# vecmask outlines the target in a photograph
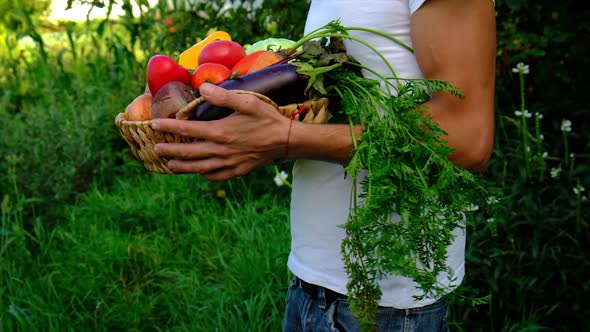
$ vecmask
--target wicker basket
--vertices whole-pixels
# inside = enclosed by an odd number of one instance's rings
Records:
[[[151,120],[145,121],[130,121],[125,118],[125,113],[119,113],[115,119],[115,123],[124,139],[126,140],[130,147],[131,151],[135,158],[142,162],[149,171],[167,174],[173,173],[167,166],[168,159],[160,157],[154,153],[154,146],[158,143],[188,143],[194,139],[175,134],[156,131],[151,128]],[[307,123],[325,123],[328,119],[328,99],[324,98],[315,100],[306,101],[302,103],[279,106],[267,97],[259,94],[247,91],[234,90],[234,92],[254,95],[275,107],[279,113],[294,120]],[[176,115],[177,119],[187,119],[195,107],[205,102],[204,98],[201,97],[194,100],[179,111]],[[304,111],[300,111],[302,106]]]

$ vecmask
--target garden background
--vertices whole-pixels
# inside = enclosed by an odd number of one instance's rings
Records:
[[[146,172],[131,156],[114,123],[114,118],[144,88],[146,60],[155,53],[176,55],[214,30],[227,30],[237,42],[245,44],[269,37],[300,38],[308,2],[299,0],[225,1],[117,1],[121,7],[111,7],[113,1],[85,1],[113,14],[107,17],[82,16],[78,22],[49,19],[49,1],[0,0],[0,331],[280,331],[286,287],[290,278],[285,265],[289,247],[288,218],[289,188],[274,184],[272,167],[223,183],[212,183],[193,175],[168,176]],[[467,278],[451,299],[451,329],[455,331],[590,331],[590,200],[590,116],[586,82],[590,58],[590,14],[584,1],[497,0],[498,43],[497,56],[496,140],[493,158],[482,178],[498,191],[479,207],[468,225]],[[81,1],[60,1],[61,6],[81,7]]]

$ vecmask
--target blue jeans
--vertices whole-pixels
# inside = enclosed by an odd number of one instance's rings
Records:
[[[361,331],[358,323],[351,313],[345,298],[337,298],[331,302],[326,300],[324,288],[320,288],[318,295],[314,298],[305,292],[297,282],[293,281],[287,293],[285,317],[283,328],[283,332],[331,332],[335,331],[342,332]],[[444,299],[424,307],[408,309],[399,309],[388,307],[381,307],[377,319],[377,331],[422,332],[448,332],[447,324],[448,302]]]

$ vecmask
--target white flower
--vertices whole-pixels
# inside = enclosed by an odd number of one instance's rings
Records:
[[[519,110],[517,110],[513,113],[517,116],[522,116],[524,114],[524,115],[526,118],[531,118],[532,114],[528,110],[524,110],[524,113],[521,111]]]
[[[490,205],[494,204],[499,203],[499,199],[493,196],[490,196],[486,198],[486,203]]]
[[[492,223],[495,221],[493,217],[489,218],[486,220],[487,221],[485,222]]]
[[[562,119],[561,130],[561,131],[566,132],[571,132],[572,128],[571,129],[572,124],[570,120],[568,120],[564,119],[563,121]]]
[[[535,116],[539,119],[543,119],[543,114],[536,112],[535,111]]]
[[[479,206],[474,204],[470,205],[467,209],[469,211],[477,211],[479,210]]]
[[[557,178],[561,172],[561,168],[557,167],[559,168],[552,168],[550,172],[552,178]]]
[[[548,152],[544,152],[542,155],[543,158],[547,158],[548,156]]]
[[[524,63],[520,62],[511,70],[515,73],[529,74],[530,70],[529,69],[529,65],[525,65]]]
[[[206,20],[210,19],[210,16],[207,14],[208,13],[202,10],[200,10],[196,13],[196,17],[197,15],[198,17]]]
[[[540,134],[539,137],[540,140],[544,140],[544,135],[542,134]]]
[[[277,186],[281,186],[288,183],[287,182],[288,174],[284,171],[279,172],[274,178],[274,182],[275,182]]]
[[[577,195],[581,194],[581,193],[586,190],[585,189],[584,187],[578,184],[577,186],[573,188],[573,192]]]

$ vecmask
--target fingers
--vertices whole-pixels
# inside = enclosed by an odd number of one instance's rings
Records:
[[[211,140],[212,138],[217,137],[216,132],[218,127],[214,123],[214,121],[193,121],[170,119],[159,118],[152,120],[151,127],[153,130],[177,134],[181,136],[194,138]]]
[[[236,155],[234,151],[225,146],[206,141],[200,141],[191,143],[158,143],[154,148],[157,155],[169,158],[168,167],[175,173],[195,173],[203,175],[216,172],[225,169],[243,169],[242,163],[248,163],[247,159],[240,155]],[[234,176],[243,175],[238,172],[234,172]]]
[[[233,178],[245,175],[251,170],[253,169],[253,166],[248,164],[241,164],[235,165],[223,159],[215,158],[208,158],[210,159],[198,160],[173,160],[169,161],[168,166],[174,173],[179,174],[185,173],[194,174],[199,174],[211,181],[224,181]]]
[[[154,146],[154,152],[160,156],[165,156],[174,159],[186,160],[193,159],[197,160],[207,158],[223,156],[228,155],[230,152],[227,147],[213,143],[209,141],[197,141],[190,143],[159,143]]]
[[[209,159],[195,160],[182,160],[176,159],[168,161],[168,167],[175,173],[186,173],[205,174],[219,170],[227,166],[226,161],[222,159],[216,158],[207,158]]]

